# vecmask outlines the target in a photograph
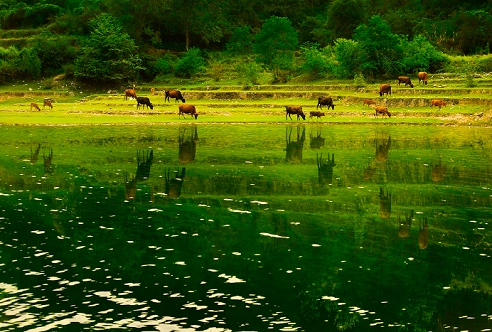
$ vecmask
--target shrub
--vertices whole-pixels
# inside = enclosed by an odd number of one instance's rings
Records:
[[[252,62],[247,62],[241,63],[236,66],[236,68],[239,78],[243,83],[248,84],[259,84],[259,79],[262,71],[262,67],[258,64],[255,62],[250,61]]]
[[[200,49],[193,47],[188,50],[185,56],[177,61],[175,68],[175,75],[179,77],[189,78],[203,71],[205,64],[204,59],[202,58]]]
[[[323,54],[319,47],[320,46],[316,43],[312,44],[306,44],[301,47],[303,61],[300,67],[301,74],[307,74],[315,78],[323,75],[329,72],[330,68],[328,60]]]
[[[363,74],[362,73],[358,73],[354,75],[354,85],[359,88],[365,87],[366,85],[365,79]]]
[[[251,28],[248,26],[244,26],[240,27],[237,27],[233,32],[229,41],[226,45],[226,52],[230,54],[247,54],[251,53],[253,41],[253,37],[251,33]]]
[[[401,48],[405,51],[402,60],[402,64],[403,72],[410,73],[408,72],[427,71],[434,72],[443,68],[447,58],[442,52],[437,50],[428,40],[427,38],[421,35],[416,35],[411,42],[403,39]]]
[[[350,39],[346,39],[340,38],[335,41],[335,46],[334,51],[336,60],[338,65],[335,69],[335,76],[339,78],[346,78],[353,77],[355,73],[361,71],[361,49],[359,45],[356,41]]]

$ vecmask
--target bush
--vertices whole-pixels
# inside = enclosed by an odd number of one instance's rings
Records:
[[[258,64],[255,62],[244,62],[246,63],[241,63],[236,66],[236,68],[239,78],[243,83],[248,84],[259,84],[259,79],[262,71],[262,67]]]
[[[200,49],[193,47],[188,50],[185,56],[177,61],[175,68],[175,75],[179,77],[189,78],[203,71],[205,64],[204,60],[201,55]]]
[[[422,71],[429,71],[434,72],[443,68],[447,58],[442,52],[437,50],[428,40],[427,38],[421,35],[417,35],[410,41],[402,40],[402,46],[401,48],[405,50],[403,59],[402,60],[402,64],[403,72],[408,73]]]
[[[356,73],[361,71],[361,49],[359,45],[356,41],[350,39],[346,39],[340,38],[335,41],[335,46],[334,51],[336,60],[338,65],[335,69],[335,76],[339,78],[348,78],[353,77]]]
[[[356,73],[354,77],[354,84],[357,88],[361,88],[366,86],[366,84],[364,76],[362,73]]]
[[[67,64],[75,62],[76,56],[76,50],[71,44],[73,41],[66,36],[55,35],[48,31],[45,31],[34,38],[32,46],[36,52],[41,62],[41,67],[43,75],[52,75],[60,73],[62,67]]]
[[[251,53],[253,41],[253,37],[251,33],[251,28],[248,26],[241,27],[237,27],[233,32],[229,41],[226,45],[226,52],[230,54],[247,54]]]
[[[307,44],[301,47],[303,62],[300,67],[301,74],[307,74],[314,78],[322,76],[330,71],[329,60],[324,56],[317,43],[312,44]]]

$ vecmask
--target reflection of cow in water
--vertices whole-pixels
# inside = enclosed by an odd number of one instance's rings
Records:
[[[382,187],[380,187],[380,196],[379,194],[380,202],[380,214],[381,218],[386,219],[390,218],[391,214],[391,194],[387,191],[385,195],[384,191]]]
[[[291,141],[292,127],[287,127],[286,130],[286,160],[290,162],[298,162],[302,161],[302,154],[304,142],[306,138],[305,131],[305,127],[302,128],[302,135],[300,132],[300,128],[298,125],[297,130],[297,141]],[[289,132],[287,135],[287,130]],[[290,132],[289,129],[290,128]]]
[[[48,155],[45,155],[43,151],[44,167],[44,174],[52,173],[53,171],[52,167],[53,149],[49,148],[48,151]]]
[[[167,173],[165,173],[165,190],[166,196],[167,194],[169,198],[179,198],[181,194],[182,186],[184,181],[185,175],[186,170],[185,167],[182,167],[181,174],[179,174],[179,167],[178,169],[174,171],[175,175],[174,179],[170,177],[170,169],[169,167]]]
[[[40,151],[41,146],[38,142],[38,144],[34,152],[33,151],[32,146],[31,148],[30,159],[31,165],[35,164],[38,160],[38,156]]]
[[[314,150],[315,149],[319,149],[325,145],[325,138],[321,137],[321,129],[317,130],[317,136],[314,137],[312,133],[310,133],[310,148]]]
[[[403,221],[400,219],[400,215],[398,213],[398,226],[399,232],[398,234],[399,238],[406,238],[410,237],[411,228],[411,224],[413,219],[413,211],[412,209],[409,215],[405,214],[405,218]]]
[[[437,165],[432,165],[431,173],[432,181],[435,182],[441,182],[443,179],[446,173],[446,165],[443,165],[441,161],[441,158],[439,158],[439,161]]]
[[[336,166],[334,158],[334,154],[332,154],[332,158],[330,161],[329,155],[325,162],[323,162],[322,154],[321,153],[318,159],[318,153],[317,156],[318,178],[318,179],[321,184],[331,184],[333,179],[333,168]]]
[[[422,250],[426,249],[428,245],[428,227],[427,218],[425,218],[422,225],[421,226],[419,222],[419,236],[418,240],[419,248]]]
[[[136,175],[129,180],[128,175],[125,171],[125,200],[131,200],[135,199],[137,188],[137,182],[146,181],[150,176],[150,171],[153,160],[153,150],[147,151],[142,151],[137,150],[137,168]]]
[[[195,161],[197,143],[198,139],[197,127],[193,126],[192,132],[190,136],[185,140],[184,136],[186,131],[186,128],[183,132],[183,134],[179,133],[179,162],[183,164]]]
[[[392,137],[388,136],[388,139],[382,138],[377,138],[375,139],[376,151],[375,159],[379,162],[384,162],[386,161],[388,157],[388,153],[391,146],[391,138]]]

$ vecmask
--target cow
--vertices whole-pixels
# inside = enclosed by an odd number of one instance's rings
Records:
[[[380,96],[383,96],[385,93],[388,97],[388,92],[390,96],[391,94],[391,88],[390,84],[381,84],[380,86],[380,90],[379,92]]]
[[[410,78],[407,76],[398,76],[398,86],[400,86],[400,83],[405,83],[405,86],[410,85],[411,88],[415,87],[414,86],[411,82]]]
[[[310,114],[310,120],[313,117],[317,117],[318,119],[318,120],[323,116],[325,116],[325,113],[323,112],[315,111],[311,111]]]
[[[425,72],[420,72],[418,73],[419,85],[422,80],[423,85],[427,85],[428,81],[428,74]]]
[[[391,115],[387,108],[388,107],[380,106],[376,106],[375,109],[375,117],[376,117],[380,114],[384,115],[382,116],[387,115],[389,117],[391,117]]]
[[[40,110],[40,109],[37,103],[31,103],[30,108],[31,106],[30,110],[32,111],[33,108],[38,110],[39,112]]]
[[[170,102],[170,98],[175,98],[175,102],[177,102],[179,100],[180,100],[184,103],[185,103],[185,99],[184,98],[179,90],[165,90],[165,102],[166,100]]]
[[[47,106],[51,109],[53,109],[53,107],[51,101],[47,99],[44,100],[43,108],[44,110],[45,106]]]
[[[438,106],[439,108],[440,111],[441,109],[441,107],[446,106],[446,102],[445,102],[441,100],[431,100],[431,105],[430,107],[434,106]]]
[[[144,105],[148,108],[150,107],[151,110],[153,110],[153,105],[148,97],[137,97],[137,110],[141,104],[143,109]]]
[[[365,105],[372,106],[370,105],[374,105],[376,104],[373,100],[365,99],[363,101],[363,106]]]
[[[195,117],[196,120],[198,116],[198,114],[194,105],[188,104],[182,104],[178,106],[179,112],[179,117],[180,117],[182,113],[183,117],[184,118],[185,118],[184,114],[189,114]]]
[[[318,100],[318,104],[316,109],[318,109],[318,105],[322,110],[322,106],[325,105],[329,108],[328,109],[331,107],[333,111],[335,106],[335,104],[333,104],[333,101],[331,97],[319,97]]]
[[[133,89],[127,89],[124,91],[125,93],[124,99],[127,100],[129,96],[130,97],[133,97],[131,98],[137,99],[136,91]]]
[[[286,106],[286,121],[287,119],[287,115],[292,121],[291,114],[293,114],[297,115],[297,119],[298,121],[301,116],[304,121],[305,119],[305,115],[302,110],[302,107],[300,106]]]

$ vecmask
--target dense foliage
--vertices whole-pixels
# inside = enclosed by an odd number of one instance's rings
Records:
[[[81,1],[67,0],[0,0],[0,48],[1,83],[19,79],[31,79],[63,73],[73,73],[78,78],[120,82],[141,79],[149,81],[168,75],[179,77],[192,77],[204,72],[205,65],[213,63],[218,68],[216,60],[210,56],[222,52],[230,58],[234,57],[238,68],[251,74],[252,80],[257,80],[258,64],[271,73],[274,81],[297,75],[308,77],[353,77],[358,73],[370,78],[403,74],[413,74],[421,70],[433,72],[444,69],[451,56],[488,54],[490,49],[492,22],[492,5],[490,1],[459,0],[441,1],[389,0],[271,1],[216,0],[212,2],[203,0],[144,0],[140,1],[90,0]],[[110,25],[103,31],[93,23],[103,21]],[[257,65],[251,65],[251,59],[255,59]]]

